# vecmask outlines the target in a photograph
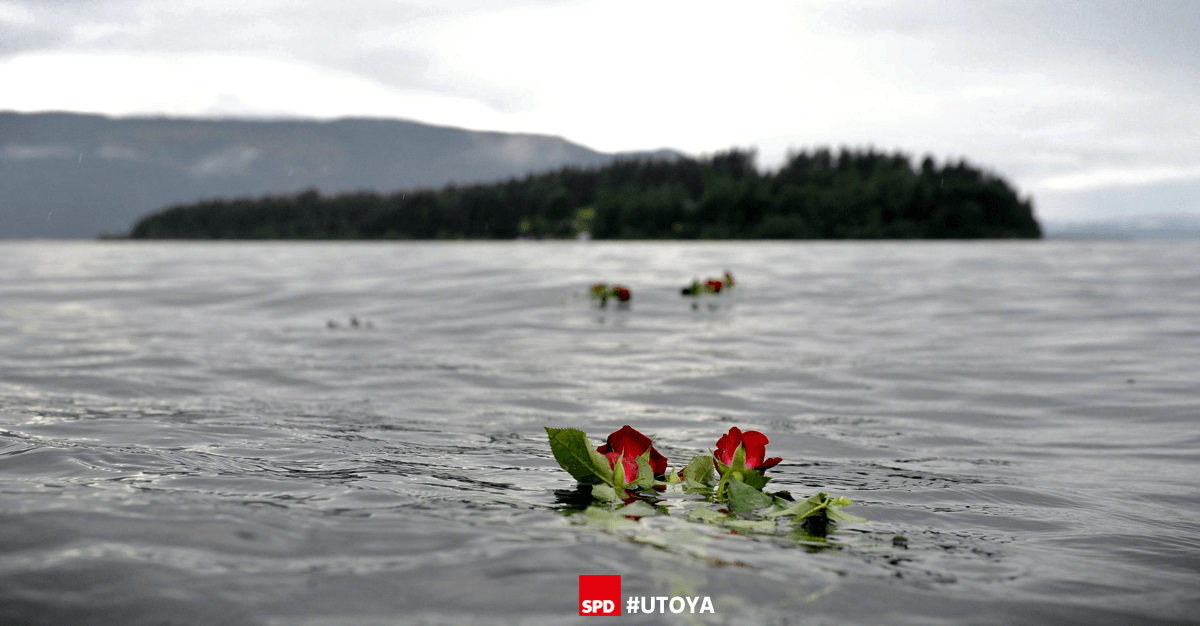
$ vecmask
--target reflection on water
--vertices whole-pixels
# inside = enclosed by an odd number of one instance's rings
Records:
[[[716,610],[701,623],[1181,623],[1200,613],[1200,503],[1193,478],[1200,451],[1195,371],[1200,370],[1200,252],[1192,242],[680,244],[536,243],[364,244],[8,242],[0,251],[0,624],[557,624],[575,615],[579,574],[620,574],[625,596],[711,596]],[[632,519],[590,506],[552,457],[542,427],[580,427],[596,438],[629,423],[649,435],[674,464],[706,452],[731,425],[765,432],[781,462],[771,486],[804,498],[821,491],[850,496],[865,524],[780,524],[768,533],[689,519],[695,496],[667,491],[654,505],[669,514]],[[679,284],[726,268],[737,273],[737,290],[706,299],[681,297]],[[632,288],[631,306],[598,308],[589,301],[589,286],[614,279]],[[625,616],[631,623],[696,622],[698,615]]]

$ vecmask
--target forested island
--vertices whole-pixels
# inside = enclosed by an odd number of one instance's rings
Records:
[[[828,149],[792,153],[778,172],[760,173],[754,165],[755,152],[736,149],[701,158],[620,160],[598,168],[568,168],[495,183],[400,191],[394,193],[358,192],[326,196],[313,189],[294,195],[201,202],[170,207],[140,219],[129,234],[134,239],[469,239],[573,238],[587,232],[594,239],[914,239],[1037,238],[1042,235],[1031,205],[1004,180],[961,161],[938,166],[929,156],[916,166],[906,154],[844,149],[834,152]]]

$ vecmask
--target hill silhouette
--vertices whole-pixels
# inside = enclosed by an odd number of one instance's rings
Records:
[[[754,152],[735,149],[704,158],[630,158],[595,167],[570,167],[495,183],[404,190],[391,193],[348,193],[325,195],[314,189],[297,194],[204,202],[171,207],[138,220],[131,232],[133,238],[300,239],[455,239],[568,238],[586,233],[596,239],[797,239],[1036,238],[1042,236],[1029,199],[1022,199],[1006,181],[961,161],[939,166],[928,156],[915,166],[908,155],[842,149],[836,153],[828,149],[793,153],[778,172],[760,173],[754,165]]]

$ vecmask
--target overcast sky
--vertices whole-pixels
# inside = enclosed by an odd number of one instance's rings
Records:
[[[115,115],[390,117],[476,129],[554,134],[605,152],[667,147],[698,155],[733,147],[755,147],[762,167],[778,167],[789,150],[845,145],[932,155],[939,160],[963,158],[1003,175],[1032,197],[1041,220],[1069,221],[1151,213],[1200,212],[1200,0],[966,1],[627,1],[447,0],[304,2],[293,0],[0,0],[0,110],[97,112]]]

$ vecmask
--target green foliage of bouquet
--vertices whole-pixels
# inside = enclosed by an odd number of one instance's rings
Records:
[[[647,501],[653,502],[666,488],[680,488],[687,492],[700,495],[709,506],[692,509],[687,516],[692,521],[720,524],[733,530],[753,532],[774,532],[777,518],[790,518],[793,523],[809,521],[821,524],[865,522],[865,519],[848,514],[841,509],[853,503],[845,496],[831,497],[824,491],[797,502],[785,491],[769,493],[763,489],[771,479],[765,473],[783,461],[781,457],[766,457],[767,436],[757,431],[742,431],[736,426],[720,437],[709,454],[696,455],[679,472],[667,471],[668,459],[655,448],[651,439],[628,425],[608,436],[604,445],[595,446],[581,430],[546,428],[552,453],[559,465],[582,485],[590,486],[590,496],[599,503],[623,504],[620,513],[631,520],[658,512]]]

